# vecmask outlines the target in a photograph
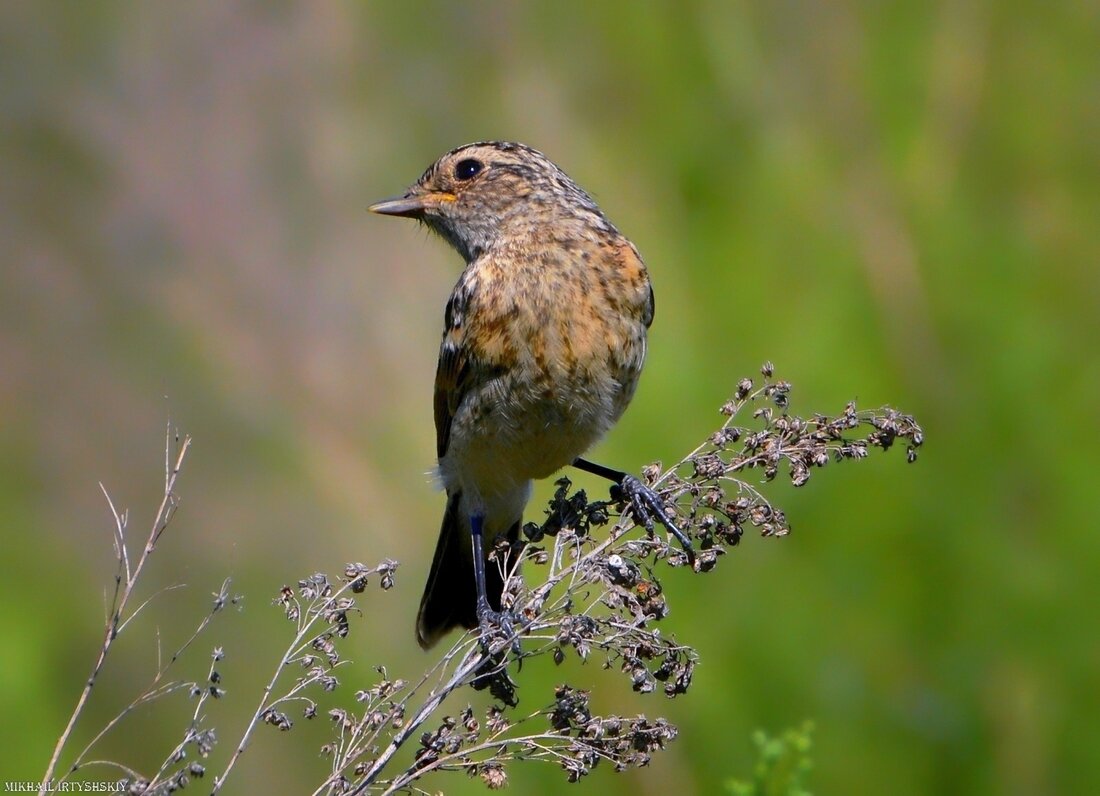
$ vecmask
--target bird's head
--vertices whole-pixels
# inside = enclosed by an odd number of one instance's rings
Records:
[[[376,213],[418,219],[442,236],[470,263],[499,241],[522,239],[552,225],[564,231],[574,227],[595,227],[603,231],[614,231],[591,197],[576,185],[562,170],[541,153],[523,144],[493,141],[469,144],[450,151],[434,162],[403,196],[374,204],[369,209]]]

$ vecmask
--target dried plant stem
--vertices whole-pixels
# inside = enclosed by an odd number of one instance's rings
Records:
[[[133,700],[118,713],[91,739],[77,756],[69,771],[92,763],[83,760],[91,749],[129,714],[140,706],[182,689],[194,687],[195,683],[182,681],[161,682],[168,671],[192,645],[210,623],[216,613],[220,611],[229,600],[228,593],[230,582],[227,578],[215,596],[215,601],[212,609],[201,621],[189,637],[164,664],[160,665],[150,684]],[[194,721],[207,695],[205,691],[195,710]],[[146,605],[147,601],[134,612],[135,613]]]
[[[525,627],[520,627],[503,636],[497,636],[487,648],[480,645],[475,632],[469,632],[461,638],[441,662],[444,667],[464,647],[470,648],[462,662],[442,686],[431,693],[415,715],[392,735],[390,742],[361,777],[351,795],[356,796],[365,792],[374,784],[397,752],[436,712],[444,701],[455,691],[471,682],[476,675],[486,676],[485,667],[492,662],[503,668],[507,663],[507,659],[500,660],[501,653],[510,648],[517,637],[534,629],[535,621]],[[546,613],[534,607],[544,602],[551,590],[561,582],[574,576],[587,557],[578,556],[577,560],[561,569],[542,583],[525,603],[527,609],[536,615]],[[598,555],[613,545],[634,527],[632,522],[626,522],[595,546],[591,554]],[[432,766],[406,772],[390,783],[385,793],[391,793],[409,784],[437,766]],[[561,534],[556,545],[555,559],[559,561],[564,552],[571,545],[567,534]],[[339,771],[335,773],[314,792],[314,796],[323,792],[334,783]],[[344,769],[353,762],[353,758],[345,763]]]
[[[564,756],[543,743],[546,739],[546,732],[538,732],[523,736],[510,736],[502,738],[498,736],[480,744],[462,749],[460,754],[449,755],[422,767],[407,770],[394,779],[390,785],[383,791],[382,796],[389,796],[409,787],[412,782],[433,771],[443,769],[450,765],[454,765],[464,757],[470,757],[479,753],[491,750],[496,751],[495,760],[509,759],[505,747],[522,747],[526,745],[540,750],[548,760]]]
[[[351,792],[353,796],[363,793],[368,789],[396,753],[412,734],[417,731],[451,693],[466,682],[485,662],[490,656],[483,652],[469,657],[457,670],[445,686],[432,694],[413,718],[399,732],[395,733],[390,743],[369,769],[356,789]],[[505,644],[499,644],[490,649],[490,654],[498,654]],[[386,792],[392,792],[392,788]]]
[[[295,698],[297,693],[308,683],[308,679],[299,683],[286,694],[271,700],[277,684],[285,669],[298,658],[303,652],[320,634],[314,634],[313,631],[318,622],[322,622],[322,612],[306,612],[303,617],[297,633],[280,659],[274,673],[263,689],[259,703],[235,748],[221,775],[215,778],[210,795],[218,793],[248,745],[254,732],[269,710],[284,702]],[[353,583],[349,582],[331,596],[324,598],[326,602],[331,603],[337,600],[347,591],[353,589]]]
[[[174,492],[176,482],[191,443],[191,436],[186,436],[177,440],[179,447],[174,463],[172,459],[172,431],[169,425],[166,431],[165,460],[165,490],[148,538],[141,555],[131,572],[125,537],[126,518],[116,511],[108,495],[108,501],[116,523],[115,539],[118,568],[115,578],[115,589],[109,614],[105,625],[104,636],[95,665],[83,688],[66,726],[58,740],[42,779],[39,794],[43,796],[49,792],[61,756],[77,722],[82,713],[110,650],[121,628],[130,617],[124,621],[123,616],[141,572],[156,544],[174,514],[177,502]]]
[[[555,687],[553,698],[531,714],[517,717],[517,684],[507,672],[510,664],[548,654],[559,665],[570,655],[623,673],[634,692],[675,697],[688,691],[700,655],[656,625],[670,613],[659,565],[690,568],[695,573],[711,572],[751,527],[764,536],[785,536],[790,527],[782,510],[770,504],[754,481],[773,481],[782,470],[798,488],[829,462],[865,459],[870,449],[905,444],[908,461],[915,461],[924,433],[913,418],[888,407],[861,412],[850,402],[839,415],[801,417],[788,413],[789,382],[774,380],[771,363],[764,364],[762,386],[742,378],[732,399],[721,407],[722,426],[672,467],[647,466],[641,474],[697,551],[693,558],[647,521],[639,522],[612,491],[611,500],[592,500],[563,477],[542,521],[524,524],[521,539],[496,542],[489,556],[505,583],[500,606],[506,620],[465,633],[416,680],[391,679],[384,666],[375,666],[382,679],[354,694],[359,707],[338,706],[328,711],[335,737],[320,750],[332,768],[313,795],[427,793],[419,784],[423,777],[448,769],[480,777],[491,790],[507,785],[506,763],[536,759],[562,768],[569,782],[577,782],[600,764],[622,771],[648,765],[652,756],[677,738],[678,729],[662,717],[598,715],[591,710],[590,692],[565,683]],[[320,704],[309,689],[333,691],[341,685],[334,671],[348,663],[340,647],[354,616],[364,616],[357,600],[375,574],[383,591],[392,588],[397,562],[385,558],[375,567],[350,562],[336,580],[318,572],[281,589],[275,599],[294,630],[220,776],[213,778],[211,794],[219,793],[262,724],[292,730],[291,707],[300,708],[306,720],[317,717]],[[206,775],[204,763],[217,741],[214,728],[206,725],[205,706],[222,696],[221,675],[211,663],[204,683],[166,682],[165,672],[205,628],[208,616],[174,656],[162,664],[158,641],[156,677],[80,753],[62,780],[84,765],[90,749],[134,709],[186,685],[195,699],[183,736],[148,780],[124,765],[98,761],[127,773],[124,791],[152,796],[173,792]],[[50,778],[114,640],[150,601],[128,609],[134,584],[175,508],[174,483],[190,440],[185,440],[172,467],[170,438],[166,451],[165,495],[144,552],[133,567],[126,546],[126,515],[111,507],[118,569],[100,657],[50,762]],[[441,716],[448,700],[470,684],[495,700],[479,721],[470,705]],[[414,761],[391,772],[401,748],[415,747]],[[228,601],[227,582],[215,596],[214,614]],[[522,562],[528,581],[518,576]],[[216,646],[214,662],[225,654]]]
[[[484,674],[483,668],[490,662],[495,660],[505,649],[510,649],[515,639],[524,629],[520,629],[496,640],[486,648],[481,648],[475,653],[471,651],[443,686],[432,692],[416,714],[395,733],[386,748],[372,764],[351,794],[355,796],[364,793],[377,779],[389,762],[405,742],[416,733],[435,712],[450,694],[470,682],[476,673]],[[537,599],[544,599],[551,589],[574,571],[579,562],[575,562],[544,582],[537,592]],[[468,633],[463,636],[444,660],[452,659],[454,655],[461,647],[469,644],[475,637]],[[407,773],[402,779],[402,787],[425,773],[427,769]],[[596,548],[601,551],[612,544],[616,536],[612,535]],[[331,777],[315,794],[320,792],[332,783]],[[385,793],[392,792],[397,786],[396,781]]]

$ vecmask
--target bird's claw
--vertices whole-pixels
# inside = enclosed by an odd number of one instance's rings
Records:
[[[651,532],[654,526],[654,517],[677,539],[687,556],[689,565],[695,567],[695,554],[691,541],[684,532],[680,530],[664,509],[663,501],[655,490],[647,486],[637,477],[627,474],[618,485],[619,497],[627,503],[636,520]]]
[[[509,610],[496,611],[490,607],[488,603],[479,600],[477,608],[477,614],[479,625],[479,641],[483,651],[488,652],[491,642],[499,635],[510,639],[511,651],[518,657],[521,653],[520,634],[523,624],[513,612]]]

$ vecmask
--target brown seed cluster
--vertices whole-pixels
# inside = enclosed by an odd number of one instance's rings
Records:
[[[789,413],[791,383],[773,378],[774,366],[767,362],[762,368],[763,382],[758,386],[749,377],[739,381],[734,397],[720,408],[728,419],[703,445],[664,476],[660,483],[662,496],[674,507],[684,529],[698,540],[701,551],[694,566],[701,572],[713,569],[719,556],[740,541],[747,526],[756,527],[763,536],[784,536],[791,530],[785,513],[771,505],[759,490],[759,479],[749,480],[749,474],[756,470],[767,483],[784,471],[796,488],[806,485],[814,471],[834,462],[864,459],[873,447],[888,451],[896,442],[904,441],[908,462],[915,462],[924,432],[912,417],[890,407],[862,412],[851,401],[835,416],[814,413],[808,419]],[[734,425],[733,420],[751,408],[752,425]],[[686,563],[681,553],[671,549],[671,563]]]

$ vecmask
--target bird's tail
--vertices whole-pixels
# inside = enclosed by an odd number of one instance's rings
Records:
[[[460,508],[460,492],[456,491],[450,493],[429,575],[418,611],[416,627],[418,644],[425,650],[429,649],[444,635],[457,626],[472,630],[478,626],[476,603],[477,595],[472,556],[469,521]],[[491,562],[486,567],[486,588],[490,608],[499,611],[504,583],[499,566]],[[516,521],[507,532],[508,538],[514,541],[518,536],[520,521]],[[494,540],[486,538],[485,547],[490,550]]]

